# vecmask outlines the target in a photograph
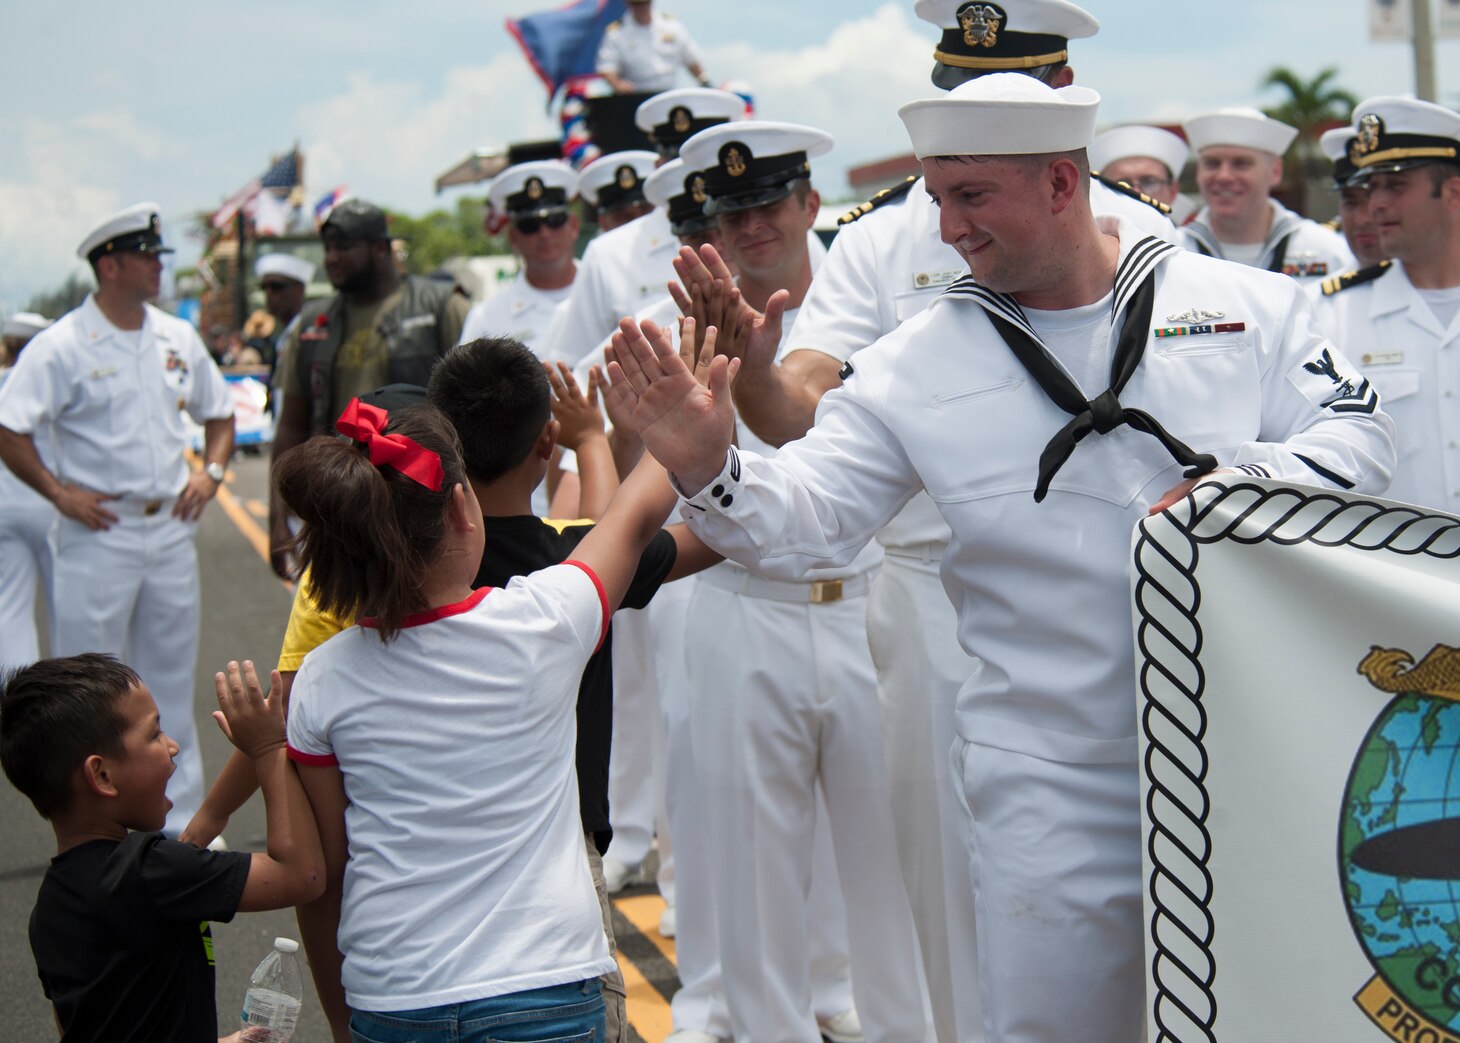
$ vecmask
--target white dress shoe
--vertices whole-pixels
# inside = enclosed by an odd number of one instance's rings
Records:
[[[673,939],[676,934],[676,911],[673,905],[664,907],[659,919],[658,931],[662,938]]]
[[[854,1007],[828,1018],[818,1018],[818,1025],[823,1036],[832,1043],[862,1043],[864,1035],[858,1014]]]

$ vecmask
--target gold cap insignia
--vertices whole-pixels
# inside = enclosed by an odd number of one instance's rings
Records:
[[[741,150],[745,146],[733,144],[724,149],[721,159],[726,173],[732,177],[741,177],[747,172],[748,168],[745,155]]]
[[[958,10],[957,17],[963,32],[964,42],[970,46],[979,46],[990,48],[996,45],[998,31],[1007,19],[1007,15],[1001,8],[992,4],[971,3],[965,5]]]
[[[635,187],[638,182],[638,177],[633,167],[628,165],[624,165],[617,169],[617,183],[620,188],[625,190],[629,190]]]
[[[1369,112],[1360,118],[1356,137],[1351,140],[1349,147],[1350,160],[1355,160],[1377,150],[1384,127],[1382,118]]]
[[[544,191],[542,180],[536,177],[530,177],[526,183],[525,189],[528,199],[535,201],[542,198]]]
[[[670,114],[670,121],[672,129],[678,133],[687,133],[690,129],[692,124],[690,114],[686,107],[681,106],[673,109]]]
[[[707,200],[706,185],[704,177],[697,174],[692,179],[690,186],[690,193],[694,202],[703,205]]]

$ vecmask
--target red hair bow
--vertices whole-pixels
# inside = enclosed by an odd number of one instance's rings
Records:
[[[440,491],[444,478],[444,469],[439,455],[425,448],[406,436],[384,433],[389,414],[386,410],[362,402],[356,397],[350,401],[336,423],[337,431],[365,445],[372,465],[391,467],[432,491]]]

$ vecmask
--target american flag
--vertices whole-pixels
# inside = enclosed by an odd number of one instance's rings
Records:
[[[220,230],[225,229],[239,210],[250,202],[265,188],[277,188],[290,189],[296,186],[300,162],[300,157],[297,148],[275,160],[263,175],[250,181],[226,200],[212,218],[213,227]]]

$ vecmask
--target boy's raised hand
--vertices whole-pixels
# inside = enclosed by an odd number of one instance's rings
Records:
[[[579,387],[571,368],[562,362],[552,363],[544,362],[543,366],[552,390],[551,409],[560,426],[558,441],[567,449],[576,450],[588,438],[605,435],[603,414],[599,407],[599,377],[590,371],[586,395]]]
[[[212,714],[225,736],[242,752],[255,759],[284,747],[287,741],[283,706],[281,677],[276,669],[270,673],[271,695],[266,697],[261,689],[253,662],[245,660],[242,664],[230,660],[225,671],[215,674],[215,688],[220,709]]]

